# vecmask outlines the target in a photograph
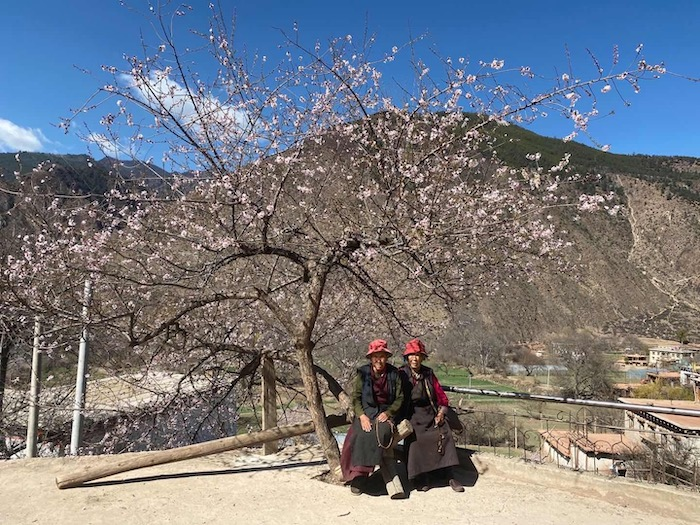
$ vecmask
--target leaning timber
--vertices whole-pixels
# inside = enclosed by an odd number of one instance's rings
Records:
[[[106,465],[94,466],[86,465],[72,473],[55,479],[59,489],[71,488],[79,486],[87,482],[113,475],[142,468],[180,461],[233,450],[249,446],[257,445],[270,441],[308,434],[314,431],[315,427],[312,421],[303,423],[275,427],[267,430],[243,435],[224,438],[203,443],[190,445],[167,450],[138,453],[130,457],[114,456],[114,461]],[[326,418],[330,427],[334,428],[348,423],[345,415],[331,415]]]

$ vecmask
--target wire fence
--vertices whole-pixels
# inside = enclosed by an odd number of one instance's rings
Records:
[[[461,447],[508,457],[520,458],[524,461],[539,464],[550,464],[558,467],[610,477],[624,477],[647,482],[673,485],[700,492],[700,437],[666,429],[639,429],[628,423],[632,420],[624,411],[611,409],[581,409],[534,413],[527,409],[504,409],[477,405],[477,407],[455,408],[465,428],[463,432],[455,435],[456,444]]]
[[[95,454],[129,452],[176,447],[237,434],[238,410],[234,393],[218,388],[205,376],[193,377],[180,374],[151,371],[147,373],[129,374],[91,380],[82,414],[84,423],[79,454]],[[73,404],[74,385],[43,387],[38,397],[37,456],[62,456],[67,454],[71,436],[71,422],[75,415]],[[27,421],[32,402],[26,390],[6,388],[0,420],[0,458],[24,457],[29,433]]]

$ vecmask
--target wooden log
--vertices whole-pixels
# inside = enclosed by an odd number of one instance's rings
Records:
[[[311,420],[300,424],[280,426],[271,429],[238,436],[229,437],[198,444],[190,445],[169,450],[144,452],[127,457],[113,456],[114,461],[106,465],[86,465],[72,473],[65,476],[56,478],[56,483],[59,489],[71,488],[79,486],[87,482],[124,472],[157,465],[185,460],[228,451],[276,440],[307,434],[315,431],[315,426]],[[327,419],[329,426],[333,428],[347,424],[346,415],[329,415]]]

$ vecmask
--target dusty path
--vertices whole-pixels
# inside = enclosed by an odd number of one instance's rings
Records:
[[[239,451],[127,472],[81,488],[58,490],[55,485],[55,476],[66,475],[77,463],[109,461],[109,457],[41,458],[0,462],[0,525],[44,524],[50,525],[213,524],[377,524],[398,523],[425,524],[444,523],[490,525],[520,524],[557,525],[662,523],[669,525],[697,523],[700,495],[640,484],[621,478],[600,478],[479,454],[473,456],[474,471],[468,468],[459,471],[463,481],[469,485],[462,495],[443,487],[423,493],[412,492],[407,500],[394,500],[378,495],[353,496],[347,488],[322,482],[314,478],[326,471],[315,447],[295,447],[267,457],[257,456],[257,451]]]

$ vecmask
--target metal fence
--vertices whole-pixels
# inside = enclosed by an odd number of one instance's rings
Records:
[[[527,462],[549,464],[577,471],[612,477],[616,476],[682,487],[700,492],[700,432],[679,432],[657,425],[640,429],[632,426],[630,414],[665,409],[648,405],[627,405],[623,403],[574,400],[569,404],[564,398],[547,397],[546,401],[574,405],[554,410],[535,396],[505,392],[485,394],[477,389],[446,387],[448,391],[516,398],[534,403],[503,403],[496,405],[475,404],[455,408],[465,428],[461,434],[454,436],[457,444],[465,448],[511,457],[517,457]],[[700,423],[700,410],[681,410],[680,414],[693,417],[696,413]]]

